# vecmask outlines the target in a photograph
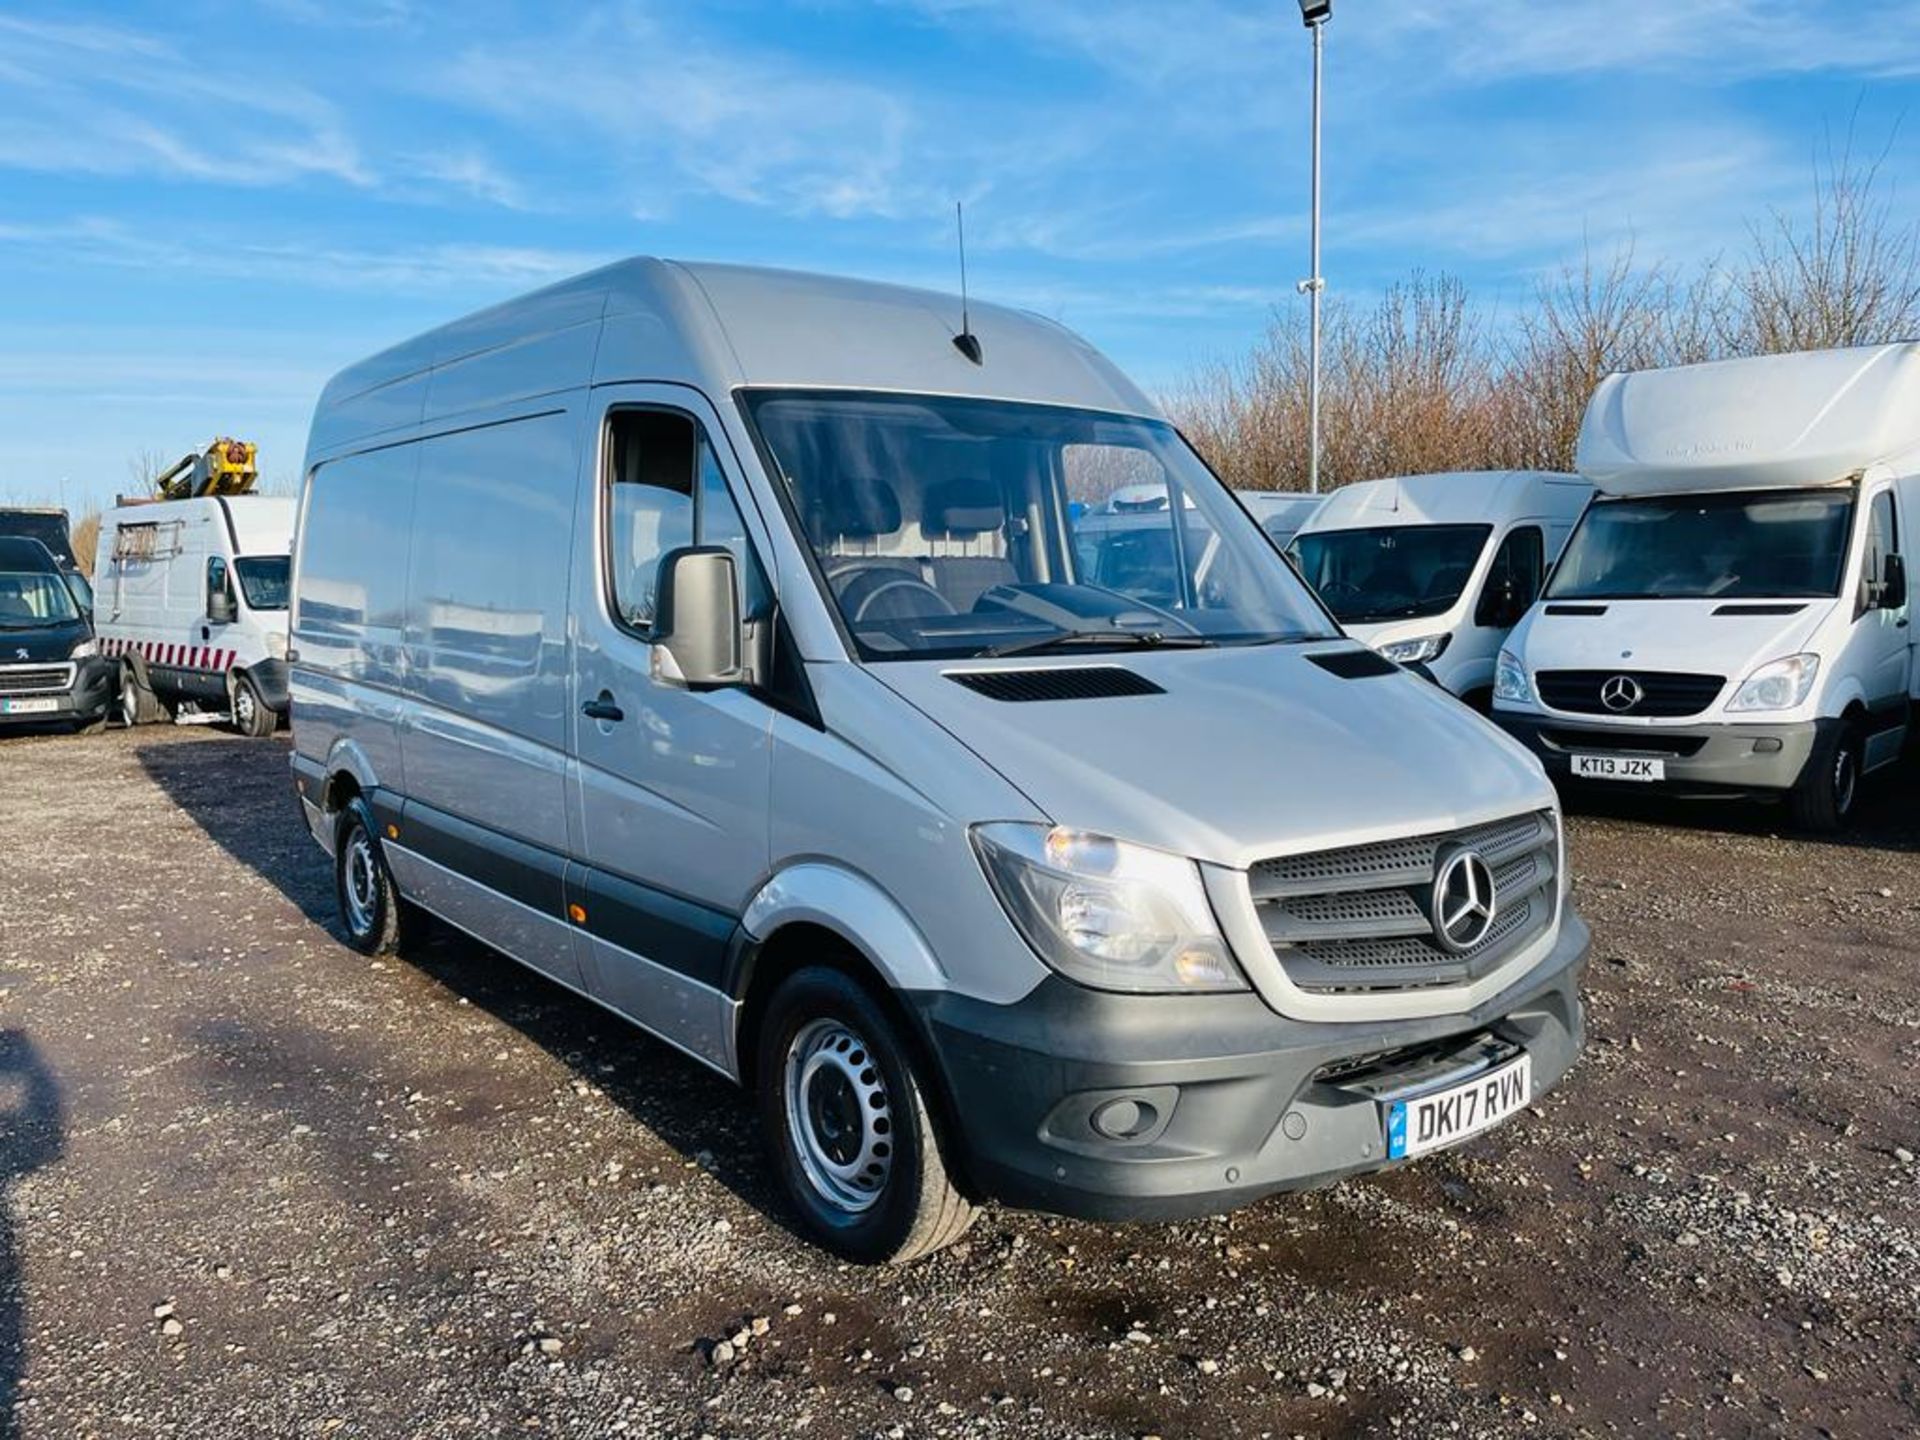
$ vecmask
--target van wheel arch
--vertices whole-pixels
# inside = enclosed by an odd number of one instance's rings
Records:
[[[921,1076],[933,1118],[959,1167],[954,1178],[968,1198],[978,1201],[979,1194],[970,1177],[970,1153],[948,1081],[921,1022],[877,968],[852,940],[827,926],[807,921],[793,921],[779,928],[738,957],[736,987],[741,999],[734,1035],[739,1083],[751,1094],[758,1080],[755,1070],[761,1030],[769,1000],[786,977],[807,967],[827,967],[846,975],[868,993],[887,1015]]]

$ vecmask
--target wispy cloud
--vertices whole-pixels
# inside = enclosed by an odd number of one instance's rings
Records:
[[[316,175],[363,187],[374,177],[331,104],[297,84],[261,76],[245,66],[212,66],[151,35],[120,27],[0,17],[0,165],[18,169],[115,175],[161,172],[187,180],[263,186]]]

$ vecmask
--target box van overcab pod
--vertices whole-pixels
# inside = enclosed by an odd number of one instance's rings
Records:
[[[1585,479],[1555,472],[1479,471],[1393,477],[1348,485],[1330,493],[1293,539],[1292,553],[1302,573],[1349,634],[1397,663],[1419,667],[1446,689],[1484,708],[1490,697],[1500,645],[1538,593],[1542,580],[1593,492]]]
[[[55,556],[38,539],[0,536],[0,735],[27,727],[63,725],[87,733],[105,727],[117,692],[115,663],[102,658],[86,613]]]
[[[848,1257],[898,1260],[952,1241],[982,1197],[1053,1211],[1117,1217],[1190,1215],[1412,1157],[1506,1117],[1560,1078],[1579,1050],[1586,929],[1570,909],[1553,788],[1523,751],[1430,686],[1345,639],[1252,520],[1137,388],[1083,341],[1044,318],[976,304],[965,347],[955,344],[958,301],[923,291],[767,270],[635,260],[469,318],[357,364],[330,382],[314,416],[295,561],[293,778],[314,837],[332,854],[345,933],[369,954],[406,946],[423,911],[453,924],[750,1088],[781,1184],[810,1233]],[[1145,515],[1174,564],[1143,583],[1088,572],[1077,529],[1121,479],[1172,497]]]
[[[1530,746],[1557,778],[1654,785],[1689,794],[1785,797],[1801,826],[1831,830],[1846,821],[1864,777],[1896,761],[1906,734],[1915,681],[1905,557],[1914,553],[1920,482],[1920,345],[1911,343],[1745,359],[1608,377],[1591,400],[1578,442],[1578,466],[1600,489],[1536,607],[1510,638],[1496,691],[1495,719]]]
[[[182,713],[225,714],[242,734],[270,735],[288,710],[286,662],[291,540],[296,501],[291,498],[243,494],[122,503],[102,519],[96,562],[96,622],[103,650],[121,662],[121,707],[127,723],[143,723]]]

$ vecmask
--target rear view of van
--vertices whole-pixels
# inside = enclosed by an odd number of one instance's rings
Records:
[[[922,291],[769,270],[635,259],[460,321],[354,365],[328,385],[314,417],[294,562],[292,775],[314,838],[332,855],[343,928],[368,954],[406,948],[429,915],[483,940],[749,1089],[783,1190],[812,1236],[858,1261],[905,1260],[955,1240],[981,1199],[1114,1219],[1194,1215],[1416,1157],[1521,1114],[1579,1054],[1587,931],[1571,907],[1558,805],[1532,759],[1432,687],[1345,638],[1253,520],[1138,389],[1081,339],[1042,318],[979,304],[960,338],[957,301]],[[1116,536],[1151,565],[1105,556]]]

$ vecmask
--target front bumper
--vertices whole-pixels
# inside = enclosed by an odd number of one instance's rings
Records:
[[[1274,1191],[1311,1188],[1400,1162],[1387,1160],[1382,1107],[1373,1096],[1382,1075],[1430,1066],[1436,1053],[1487,1039],[1522,1045],[1531,1053],[1534,1099],[1558,1082],[1582,1049],[1585,1023],[1577,985],[1591,944],[1586,925],[1568,908],[1557,944],[1544,962],[1507,992],[1468,1012],[1404,1022],[1306,1023],[1277,1015],[1251,992],[1211,996],[1139,996],[1096,992],[1052,976],[1021,1001],[1003,1007],[945,993],[916,995],[916,1013],[945,1080],[951,1132],[963,1147],[967,1175],[979,1192],[1019,1207],[1105,1220],[1168,1219],[1225,1211]],[[1366,1077],[1356,1062],[1378,1057]]]
[[[1832,719],[1786,723],[1711,723],[1680,726],[1638,727],[1595,725],[1578,717],[1562,719],[1495,710],[1492,719],[1535,754],[1556,783],[1572,781],[1570,756],[1576,753],[1659,758],[1664,763],[1665,789],[1714,794],[1777,793],[1792,788],[1827,730],[1841,723]],[[1658,788],[1642,782],[1581,781],[1575,783],[1612,784],[1619,788]]]
[[[69,689],[57,692],[10,695],[1,698],[13,700],[54,701],[54,709],[29,713],[0,713],[0,728],[20,728],[95,723],[110,713],[118,692],[119,663],[111,658],[96,656],[76,660],[73,683]]]

